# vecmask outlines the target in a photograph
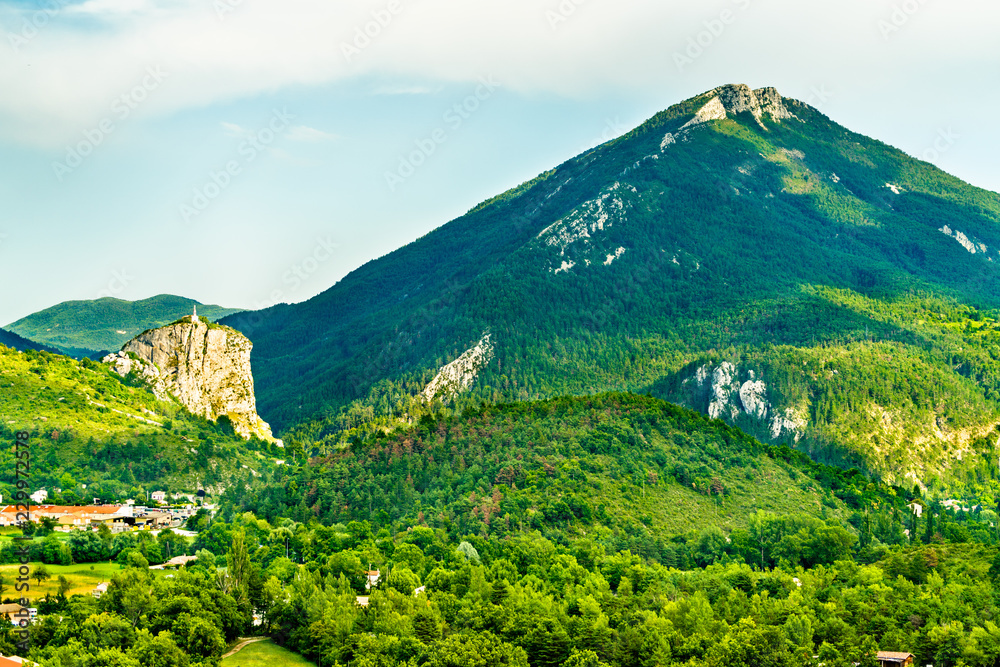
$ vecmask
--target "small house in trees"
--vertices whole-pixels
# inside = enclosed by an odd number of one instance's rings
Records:
[[[366,572],[366,590],[369,590],[374,587],[379,583],[380,577],[380,570],[371,570]]]
[[[25,667],[34,666],[38,664],[32,661],[16,656],[5,656],[0,655],[0,667]]]
[[[914,655],[906,652],[896,652],[880,651],[877,655],[877,660],[880,667],[912,667],[914,659]]]

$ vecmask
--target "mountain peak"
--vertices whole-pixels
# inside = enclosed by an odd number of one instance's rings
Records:
[[[786,119],[797,118],[785,106],[783,97],[779,94],[776,88],[766,87],[754,90],[744,84],[728,84],[714,89],[707,94],[713,96],[709,104],[717,107],[720,103],[727,114],[751,113],[759,124],[763,126],[762,119],[765,114],[769,115],[776,123]]]

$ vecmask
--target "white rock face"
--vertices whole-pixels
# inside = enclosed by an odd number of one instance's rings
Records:
[[[169,400],[169,393],[166,386],[165,378],[154,364],[130,357],[125,351],[110,354],[103,358],[101,362],[111,366],[111,370],[123,378],[132,373],[147,384],[159,400]]]
[[[766,386],[763,381],[750,379],[740,387],[739,394],[744,411],[748,414],[758,419],[763,419],[767,416],[769,405],[766,399]]]
[[[726,361],[713,370],[707,365],[697,368],[694,376],[684,381],[684,383],[693,382],[703,389],[710,381],[708,412],[709,417],[726,419],[732,421],[745,414],[765,423],[773,439],[791,435],[797,443],[800,440],[808,423],[806,417],[795,409],[789,408],[782,411],[776,410],[767,399],[767,387],[763,379],[758,379],[753,371],[749,371],[747,381],[740,383],[738,369],[730,362]],[[768,420],[769,414],[774,416]]]
[[[148,365],[154,365],[159,375],[159,384],[193,413],[214,421],[224,415],[229,417],[236,432],[247,439],[253,436],[273,441],[270,427],[257,415],[250,359],[252,343],[243,335],[231,328],[218,325],[210,325],[204,321],[192,322],[189,316],[179,322],[141,334],[123,346],[122,353],[133,353],[147,366],[143,372],[155,377]],[[119,354],[104,359],[124,370],[128,365]]]
[[[710,417],[714,419],[722,418],[727,414],[732,420],[739,416],[739,407],[730,401],[733,394],[738,394],[738,383],[735,367],[728,361],[722,363],[714,372],[712,376],[712,399],[709,404],[708,411]]]
[[[602,191],[598,197],[583,204],[566,216],[541,231],[536,240],[544,247],[558,249],[558,257],[548,270],[554,274],[570,271],[574,266],[585,265],[610,264],[606,258],[610,255],[617,259],[625,253],[625,249],[611,246],[603,239],[604,233],[613,226],[627,221],[627,215],[632,206],[629,196],[637,194],[637,189],[630,185],[617,182]],[[572,253],[572,259],[566,256]]]
[[[625,254],[626,250],[624,247],[620,247],[612,254],[608,254],[603,265],[610,266],[614,260],[619,258]]]
[[[481,370],[491,361],[494,355],[494,346],[492,342],[490,333],[486,332],[476,346],[466,351],[454,361],[442,367],[434,378],[425,388],[422,393],[423,398],[428,401],[432,401],[437,398],[445,400],[469,389]]]
[[[969,252],[972,254],[980,253],[987,254],[990,248],[985,244],[976,240],[971,239],[962,232],[957,230],[953,231],[948,225],[944,225],[939,231],[953,238]]]
[[[681,127],[681,131],[713,120],[722,120],[727,118],[726,108],[719,97],[714,97],[709,102],[696,112],[695,117],[686,123]]]
[[[762,114],[768,114],[777,122],[789,119],[798,119],[795,115],[788,110],[784,103],[784,99],[778,92],[776,88],[770,87],[764,87],[753,91],[761,107]]]
[[[675,133],[666,133],[660,145],[661,153],[669,146],[684,138],[693,128],[713,120],[724,120],[731,114],[750,113],[761,127],[766,129],[762,121],[765,114],[777,123],[789,119],[798,119],[787,108],[782,97],[775,88],[770,87],[753,90],[744,84],[720,86],[709,93],[714,95],[709,102],[697,111],[694,117],[686,123]]]
[[[770,432],[773,438],[777,438],[787,435],[794,434],[794,439],[797,443],[802,436],[804,429],[808,423],[804,416],[800,415],[794,409],[788,408],[783,413],[775,414],[771,424]]]

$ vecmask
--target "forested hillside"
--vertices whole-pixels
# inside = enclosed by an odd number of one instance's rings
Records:
[[[420,524],[446,529],[454,539],[469,533],[504,534],[530,529],[563,534],[612,534],[635,552],[657,557],[665,534],[695,530],[712,523],[729,529],[744,526],[757,510],[846,518],[852,510],[877,499],[901,509],[910,492],[878,490],[861,473],[820,465],[789,449],[766,446],[732,427],[651,397],[609,394],[470,409],[464,415],[438,421],[426,416],[416,427],[356,440],[344,447],[332,442],[319,445],[308,465],[275,469],[273,478],[250,479],[229,489],[227,499],[272,521],[286,516],[302,522],[314,517],[328,524],[370,519],[397,527]]]
[[[758,116],[728,99],[750,91],[726,86],[673,107],[626,134],[480,206],[402,249],[366,265],[311,301],[235,316],[226,321],[252,338],[261,413],[277,430],[327,438],[366,424],[389,428],[435,408],[419,395],[439,370],[490,335],[490,360],[470,375],[466,397],[441,399],[454,406],[624,390],[650,393],[709,412],[713,398],[727,403],[716,412],[771,442],[802,448],[824,461],[854,465],[898,482],[964,489],[984,475],[965,459],[995,462],[992,431],[1000,423],[994,338],[1000,303],[1000,195],[974,188],[889,146],[847,130],[808,105],[780,98]],[[735,368],[727,396],[712,396],[681,385],[704,366],[708,374],[724,362]],[[754,381],[759,407],[749,411],[740,391]]]
[[[11,324],[7,328],[25,338],[54,347],[65,354],[77,357],[94,357],[103,351],[117,351],[129,340],[146,330],[162,326],[190,314],[195,306],[201,309],[200,316],[215,320],[240,311],[235,309],[203,304],[191,299],[170,295],[159,295],[144,300],[129,301],[108,297],[87,301],[72,301],[61,303],[23,318]]]
[[[16,334],[0,328],[0,344],[12,349],[22,351],[30,349],[35,350],[43,350],[54,353],[58,352],[55,348],[51,348],[24,338]]]
[[[145,495],[147,491],[193,492],[201,485],[213,492],[221,492],[244,463],[260,470],[272,465],[274,446],[253,439],[248,443],[235,434],[225,419],[215,423],[196,417],[174,401],[160,401],[136,378],[120,378],[106,366],[87,359],[81,361],[42,351],[19,352],[0,346],[0,441],[13,444],[15,433],[23,430],[31,434],[32,488],[48,488],[51,502],[88,502],[95,498],[110,501]],[[15,454],[13,446],[0,450],[0,467],[13,472]],[[0,492],[6,498],[14,497],[14,479],[10,475],[0,483]]]
[[[877,650],[912,652],[918,662],[943,667],[996,667],[1000,664],[998,515],[992,508],[940,502],[865,478],[861,473],[817,464],[800,452],[762,444],[731,426],[651,397],[608,394],[521,404],[481,406],[460,417],[421,420],[421,424],[321,452],[311,459],[233,478],[214,519],[201,512],[191,525],[200,531],[191,544],[173,533],[113,536],[108,530],[74,534],[65,542],[38,529],[29,551],[49,563],[96,563],[113,557],[118,565],[105,596],[51,594],[37,603],[41,614],[23,654],[47,667],[210,667],[241,635],[266,635],[319,664],[370,667],[645,667],[651,665],[813,667],[874,667]],[[183,549],[198,559],[164,578],[146,568]],[[13,654],[17,637],[10,631],[0,639],[0,651]],[[11,548],[3,548],[0,557],[13,561]]]

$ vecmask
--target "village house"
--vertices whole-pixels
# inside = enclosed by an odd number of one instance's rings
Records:
[[[148,567],[151,570],[156,570],[175,569],[184,566],[189,563],[197,560],[196,556],[181,555],[173,558],[162,564]]]
[[[365,573],[366,577],[366,590],[369,590],[374,587],[379,583],[380,577],[380,570],[372,570]]]
[[[134,529],[145,530],[159,530],[179,526],[197,510],[193,507],[177,508],[150,511],[146,508],[132,505],[100,505],[78,506],[39,505],[30,508],[30,520],[35,523],[40,523],[44,518],[56,522],[56,530],[67,532],[75,529],[82,530],[93,530],[105,524],[114,534]],[[24,515],[23,506],[8,505],[0,507],[0,526],[15,526],[19,524],[19,514]]]
[[[99,600],[106,592],[110,584],[108,581],[100,583],[92,590],[91,595]]]
[[[153,491],[150,497],[152,501],[158,503],[165,503],[167,494],[163,491]]]
[[[19,625],[19,621],[25,618],[23,612],[24,608],[19,604],[11,603],[9,604],[0,604],[0,618],[5,618],[13,625]],[[28,613],[27,620],[32,621],[37,617],[37,608],[27,608]]]
[[[912,667],[915,655],[905,652],[896,652],[880,651],[877,655],[877,660],[880,667]]]
[[[56,530],[67,531],[75,529],[92,529],[102,524],[106,524],[113,533],[122,532],[128,529],[132,511],[130,507],[113,505],[99,506],[73,506],[39,505],[30,509],[30,520],[38,524],[44,518],[56,521]],[[18,525],[18,505],[0,506],[0,526]]]
[[[162,529],[171,527],[174,523],[174,519],[171,514],[164,512],[145,512],[147,513],[138,514],[128,520],[136,529]]]
[[[981,509],[981,506],[977,505],[969,506],[965,505],[958,500],[954,499],[949,499],[941,502],[941,505],[946,508],[956,512],[961,511],[967,513],[971,511],[974,512]]]

